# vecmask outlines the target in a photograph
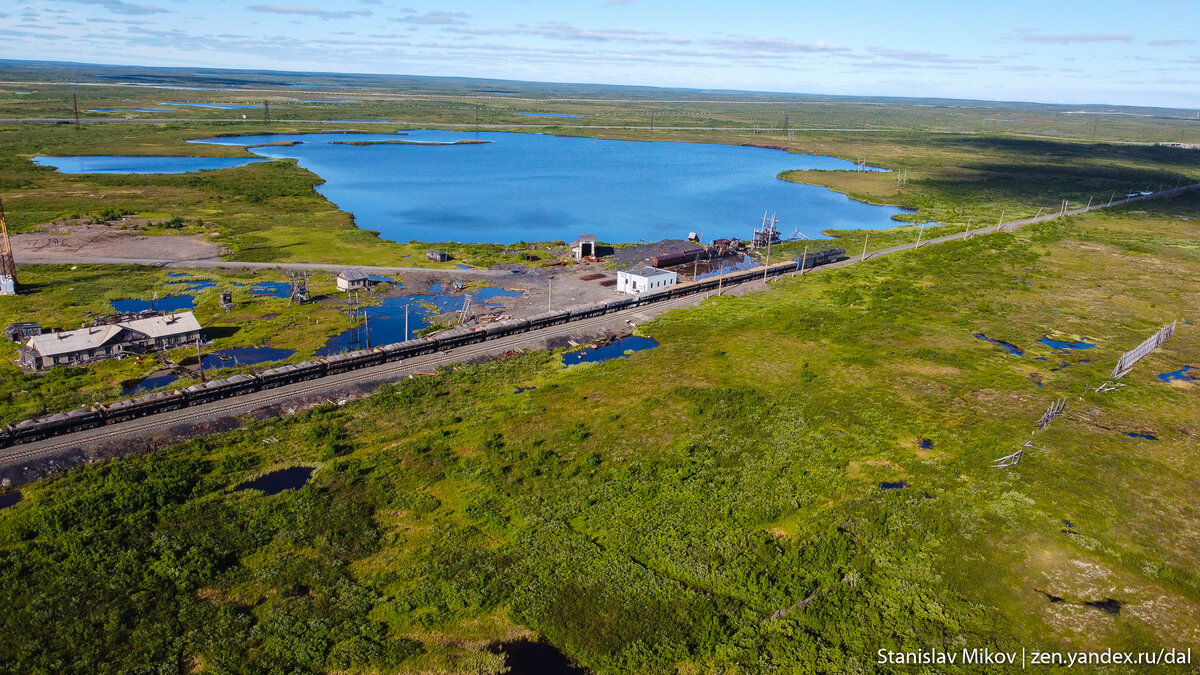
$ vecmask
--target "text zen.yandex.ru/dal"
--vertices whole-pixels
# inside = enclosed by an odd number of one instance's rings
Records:
[[[897,651],[886,649],[878,649],[876,663],[883,665],[954,665],[1011,666],[1023,668],[1031,666],[1064,666],[1068,667],[1106,665],[1190,665],[1192,661],[1192,649],[1180,650],[1165,648],[1156,652],[1126,652],[1109,649],[1100,651],[1050,652],[1023,648],[1019,651],[1002,651],[985,648],[966,648],[956,651],[936,649],[925,650]]]

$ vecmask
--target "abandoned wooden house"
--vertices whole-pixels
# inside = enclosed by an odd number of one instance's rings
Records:
[[[57,365],[77,365],[112,358],[186,346],[202,339],[202,328],[190,311],[124,322],[32,336],[19,351],[19,363],[26,368],[41,370]]]

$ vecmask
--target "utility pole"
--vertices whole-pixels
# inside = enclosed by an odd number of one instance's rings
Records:
[[[264,123],[270,123],[270,113],[269,102],[266,100],[264,100]]]
[[[200,338],[197,336],[196,342],[196,346],[198,370],[201,382],[205,382],[206,380],[203,368],[203,363],[202,359]]]
[[[553,278],[551,277],[548,281],[548,297],[547,312],[552,311],[552,284]]]
[[[1092,201],[1092,196],[1089,196],[1089,200],[1087,205],[1085,208],[1085,212],[1090,210],[1091,205]]]
[[[970,226],[972,221],[973,220],[969,218],[967,222],[965,232],[964,239],[969,239],[971,232]]]
[[[73,93],[73,104],[75,123],[75,127],[76,131],[80,130],[81,126],[77,97],[77,93]]]
[[[919,248],[921,244],[921,240],[923,232],[923,223],[919,225],[919,231],[918,238],[916,243],[915,248]]]
[[[764,268],[764,283],[767,279],[770,263],[769,259],[771,246],[774,236],[770,236],[768,239],[768,244]]]
[[[405,306],[405,341],[410,340],[409,325],[409,306],[407,303]]]
[[[865,236],[864,241],[863,252],[861,257],[860,262],[865,262],[865,260],[869,238],[869,234]]]
[[[801,269],[800,273],[802,277],[805,274],[807,266],[807,252],[810,245],[806,244],[801,260]]]

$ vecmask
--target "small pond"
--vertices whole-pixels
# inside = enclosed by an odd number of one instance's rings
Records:
[[[171,384],[179,379],[179,375],[174,372],[168,371],[153,374],[145,378],[123,385],[122,390],[122,395],[127,397],[134,396],[160,388]]]
[[[194,296],[186,295],[177,296],[172,295],[161,297],[156,300],[125,299],[113,301],[110,303],[115,310],[122,313],[136,313],[149,310],[161,312],[173,312],[194,309]]]
[[[302,487],[308,482],[315,470],[315,467],[293,467],[274,471],[258,478],[239,485],[234,489],[238,491],[251,490],[258,490],[267,496],[274,495],[284,491],[298,489]]]
[[[490,301],[500,297],[519,297],[522,292],[493,287],[483,287],[467,293],[453,294],[443,289],[441,282],[433,285],[428,293],[392,297],[383,299],[379,304],[364,308],[365,322],[331,338],[315,355],[319,357],[365,348],[369,345],[376,346],[405,341],[412,338],[418,330],[429,327],[431,320],[440,315],[462,309],[467,297],[471,298],[472,306],[493,307],[501,305]],[[408,312],[408,335],[405,334],[405,317],[406,307]]]
[[[907,488],[909,485],[906,481],[900,480],[902,481],[888,482],[880,482],[879,487],[884,490],[894,490]]]
[[[267,347],[239,347],[222,349],[203,354],[201,361],[204,369],[209,370],[239,366],[254,365],[267,362],[284,360],[295,354],[296,350]]]
[[[292,289],[291,284],[287,282],[258,282],[251,287],[250,293],[257,295],[265,295],[283,299],[290,298]]]
[[[23,496],[21,492],[16,490],[0,494],[0,509],[4,509],[12,506],[23,500]]]
[[[974,333],[973,335],[976,339],[990,343],[1005,348],[1011,355],[1022,356],[1025,352],[1011,343],[991,338],[981,333]]]
[[[587,675],[588,671],[572,663],[563,653],[553,646],[543,641],[522,640],[492,645],[488,648],[491,653],[504,655],[508,675]]]
[[[1125,432],[1125,436],[1133,438],[1139,438],[1149,440],[1158,440],[1157,437],[1151,434],[1147,434],[1134,432]]]
[[[564,354],[562,358],[564,367],[581,363],[605,361],[616,358],[623,358],[629,355],[625,352],[646,350],[657,347],[658,343],[653,339],[637,336],[629,336],[615,341],[607,345],[596,348],[590,348]]]
[[[173,174],[236,167],[270,160],[251,158],[171,157],[167,156],[81,156],[55,157],[39,156],[33,158],[33,162],[40,166],[55,167],[60,173],[69,174]]]
[[[1081,350],[1095,348],[1096,345],[1083,341],[1075,342],[1054,340],[1048,337],[1043,337],[1039,342],[1060,351],[1075,350]]]
[[[1164,382],[1169,382],[1174,380],[1191,381],[1197,381],[1198,378],[1188,374],[1188,372],[1195,369],[1193,366],[1185,366],[1178,370],[1157,375],[1157,378]]]

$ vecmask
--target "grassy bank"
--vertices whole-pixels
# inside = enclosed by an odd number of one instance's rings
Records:
[[[0,513],[4,659],[15,670],[53,669],[63,658],[94,671],[186,664],[215,671],[501,672],[488,643],[533,631],[597,673],[875,671],[879,648],[1042,650],[1200,648],[1200,583],[1193,531],[1199,389],[1191,382],[1162,382],[1154,376],[1195,362],[1200,336],[1188,325],[1109,393],[1084,391],[1103,382],[1116,357],[1174,318],[1196,320],[1200,198],[1190,195],[939,246],[781,282],[765,293],[717,299],[640,326],[662,345],[622,360],[563,369],[553,354],[536,353],[404,382],[364,400],[73,472],[26,490],[26,501]],[[319,464],[312,485],[274,498],[230,491],[239,482],[277,466]],[[1065,395],[1068,413],[1039,434],[1019,466],[1001,471],[991,464],[1026,441],[1046,406]],[[1062,353],[1040,342],[1042,337],[1089,341],[1094,349]],[[1026,350],[1018,357],[972,336],[976,331]],[[1122,602],[1119,616],[1085,604]]]

